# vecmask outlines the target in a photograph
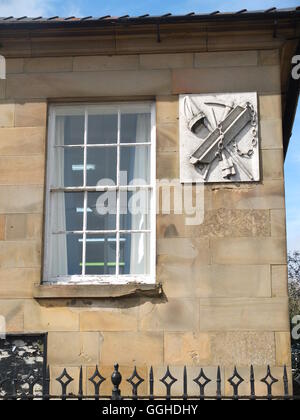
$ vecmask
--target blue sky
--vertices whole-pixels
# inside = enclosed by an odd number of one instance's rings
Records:
[[[212,0],[208,1],[200,0],[128,0],[110,0],[108,1],[102,0],[0,0],[0,16],[6,16],[10,15],[17,16],[53,16],[57,15],[64,16],[89,16],[87,15],[100,16],[107,15],[118,16],[128,14],[133,16],[147,13],[152,14],[163,14],[168,12],[176,14],[192,12],[209,12],[217,10],[224,11],[235,11],[245,8],[252,10],[259,9],[264,9],[275,6],[279,8],[283,8],[294,7],[300,5],[300,0],[249,0],[245,1],[235,0]],[[300,249],[300,143],[299,139],[300,133],[300,109],[299,109],[296,120],[289,150],[285,165],[287,206],[288,246],[289,250]]]

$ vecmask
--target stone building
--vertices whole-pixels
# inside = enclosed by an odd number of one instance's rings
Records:
[[[292,57],[296,54],[299,35],[299,10],[273,10],[266,11],[200,15],[124,18],[0,18],[0,53],[6,60],[6,79],[0,81],[0,313],[7,336],[0,361],[9,357],[9,343],[18,340],[17,346],[25,347],[27,337],[48,334],[43,349],[52,378],[58,377],[65,366],[74,379],[68,391],[77,393],[79,368],[83,366],[83,392],[92,393],[89,381],[97,364],[103,376],[110,377],[115,362],[119,362],[122,375],[128,379],[135,364],[140,375],[146,378],[152,365],[156,379],[163,377],[167,364],[175,376],[182,378],[182,368],[186,364],[189,377],[196,377],[201,366],[213,380],[208,388],[215,395],[216,366],[220,365],[222,378],[229,378],[235,365],[247,377],[251,363],[259,380],[265,375],[267,364],[272,367],[274,375],[281,378],[283,365],[291,366],[287,284],[284,176],[283,165],[291,133],[298,96],[298,85],[291,75]],[[195,225],[187,223],[189,212],[172,211],[179,199],[175,192],[183,183],[192,185],[193,197],[204,220]],[[127,198],[141,191],[150,214],[124,215],[122,196],[130,183],[131,188]],[[171,197],[171,213],[164,210],[156,186],[162,181],[178,180]],[[104,215],[97,211],[101,198],[116,195],[113,214]],[[147,394],[149,384],[146,380],[140,387],[140,393]],[[222,393],[232,393],[228,382],[223,381]],[[51,381],[51,393],[58,392],[58,383]],[[244,395],[249,393],[249,380],[242,385]],[[130,393],[129,384],[124,381],[121,392]],[[275,392],[283,394],[282,382],[275,385]],[[103,383],[103,392],[111,392],[111,384]],[[183,392],[180,378],[175,386],[178,392]],[[189,384],[189,393],[196,393],[195,384]],[[122,170],[127,172],[127,181],[122,179]],[[116,183],[107,185],[108,178]],[[156,204],[160,211],[155,215]]]

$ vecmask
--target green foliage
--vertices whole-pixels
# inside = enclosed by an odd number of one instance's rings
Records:
[[[291,320],[294,316],[300,315],[300,251],[296,251],[292,253],[289,253],[288,258],[288,267],[289,289],[289,296],[290,316]]]

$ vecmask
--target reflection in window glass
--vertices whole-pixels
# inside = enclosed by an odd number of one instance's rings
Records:
[[[89,115],[88,120],[88,144],[106,144],[117,143],[118,135],[118,115],[117,114],[113,115]]]
[[[120,154],[120,171],[123,173],[121,179],[121,185],[126,185],[126,177],[127,179],[127,185],[150,185],[150,146],[139,146],[133,147],[129,146],[125,146],[121,147]],[[127,174],[125,179],[124,174]]]
[[[82,253],[83,239],[82,235],[79,235],[70,233],[68,234],[51,234],[50,255],[50,262],[49,260],[51,277],[55,278],[59,276],[63,276],[82,275]],[[62,256],[66,256],[63,259]]]
[[[116,271],[116,236],[112,234],[102,235],[98,235],[87,235],[86,242],[86,274],[91,275],[115,275]]]
[[[54,165],[52,173],[52,185],[56,187],[68,187],[83,186],[84,161],[84,153],[83,148],[79,147],[72,148],[68,148],[56,147],[54,154]]]
[[[138,189],[134,191],[124,191],[120,192],[120,230],[146,230],[150,229],[150,200],[151,194],[149,190],[143,189]]]
[[[121,143],[143,143],[151,141],[151,114],[130,114],[121,114]]]
[[[75,192],[76,193],[71,193],[57,192],[52,195],[51,212],[52,216],[52,233],[56,233],[68,231],[83,231],[84,200],[84,194]]]
[[[103,193],[97,192],[88,192],[87,215],[87,230],[116,230],[116,211],[117,213],[116,204],[117,199],[116,195],[116,191],[112,191]],[[102,214],[107,211],[109,213]]]
[[[96,148],[88,148],[87,155],[87,186],[96,186],[100,184],[105,179],[111,181],[111,184],[116,185],[117,181],[116,175],[117,171],[117,147],[106,147]],[[108,183],[106,180],[106,185]]]
[[[84,115],[80,116],[58,116],[56,119],[56,138],[55,145],[84,145],[84,126],[85,120]]]
[[[150,275],[150,263],[149,259],[150,253],[150,234],[138,233],[134,233],[130,234],[124,234],[120,235],[120,274],[129,275]]]

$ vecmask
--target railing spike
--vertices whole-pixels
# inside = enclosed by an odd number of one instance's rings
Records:
[[[251,399],[254,400],[255,400],[255,378],[254,369],[253,365],[251,365],[250,372],[250,379],[251,395]]]
[[[220,366],[218,366],[217,373],[217,399],[220,400],[221,400],[222,397],[221,392],[221,381],[222,383],[221,376],[221,371]]]
[[[284,369],[284,373],[283,377],[284,389],[285,399],[288,400],[289,400],[289,381],[288,379],[287,368],[285,364]]]
[[[153,368],[151,365],[149,378],[150,390],[150,398],[148,399],[153,400],[154,400],[154,377]]]
[[[79,385],[78,400],[82,400],[83,398],[83,369],[81,365],[80,369],[79,378]]]
[[[184,366],[183,379],[183,400],[187,400],[188,399],[188,395],[187,380],[187,368],[188,367]]]

